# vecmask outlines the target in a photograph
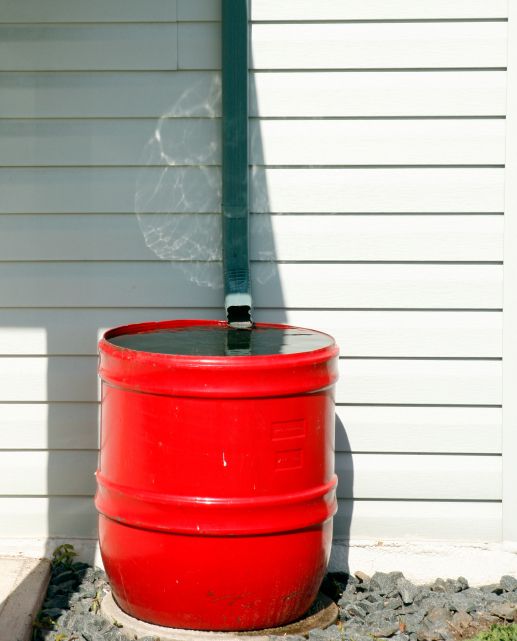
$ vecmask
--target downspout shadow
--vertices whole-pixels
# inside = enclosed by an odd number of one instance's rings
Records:
[[[258,298],[266,304],[255,311],[255,319],[267,322],[288,323],[288,317],[280,270],[281,261],[276,248],[273,224],[274,217],[289,214],[273,212],[267,181],[267,172],[268,160],[263,141],[258,93],[255,78],[250,34],[250,137],[251,239],[251,257],[255,259],[252,283],[252,292],[258,293]],[[336,460],[336,473],[338,473],[338,490],[339,508],[334,520],[334,543],[329,566],[329,570],[349,573],[349,547],[353,507],[354,470],[351,448],[345,426],[336,411],[335,420],[335,430],[332,436],[334,451],[338,453]],[[292,313],[295,317],[297,310],[292,309]]]

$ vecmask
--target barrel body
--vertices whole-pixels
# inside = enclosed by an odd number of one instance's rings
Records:
[[[108,341],[113,332],[143,331],[141,325],[111,330],[100,343],[100,375],[102,380],[101,443],[96,495],[101,553],[115,598],[122,609],[140,619],[164,626],[204,630],[249,630],[276,626],[295,620],[309,608],[318,591],[328,561],[332,536],[332,517],[336,509],[334,462],[334,425],[333,384],[337,377],[335,345],[303,354],[212,357],[157,354],[118,348]]]

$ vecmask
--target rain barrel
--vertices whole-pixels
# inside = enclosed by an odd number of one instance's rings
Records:
[[[336,477],[334,473],[334,411],[333,386],[337,378],[338,349],[332,337],[322,332],[284,325],[258,324],[251,329],[234,329],[219,321],[182,320],[130,325],[107,331],[100,342],[99,374],[102,381],[101,442],[96,494],[101,554],[116,602],[125,612],[142,620],[168,627],[221,631],[253,630],[283,625],[302,616],[316,597],[329,557],[332,535],[332,518],[336,511]]]

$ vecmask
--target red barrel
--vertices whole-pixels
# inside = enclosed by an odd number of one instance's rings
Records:
[[[330,335],[284,325],[256,324],[250,337],[277,332],[312,337],[301,352],[250,355],[242,345],[227,350],[230,355],[162,353],[133,349],[119,345],[121,339],[179,332],[229,329],[225,322],[186,320],[130,325],[108,331],[100,342],[99,374],[102,380],[101,446],[96,495],[101,553],[115,599],[122,609],[138,619],[165,626],[203,630],[250,630],[283,625],[302,616],[316,596],[328,562],[332,536],[332,518],[336,510],[336,477],[334,473],[334,418],[333,385],[337,378],[337,347]]]

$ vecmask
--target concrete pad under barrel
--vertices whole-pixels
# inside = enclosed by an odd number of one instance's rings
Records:
[[[300,635],[306,635],[312,630],[318,628],[323,629],[336,622],[338,615],[338,607],[330,598],[320,593],[315,602],[307,614],[296,622],[280,627],[254,631],[240,632],[218,632],[178,629],[159,626],[144,622],[130,616],[121,610],[115,601],[110,591],[104,598],[101,604],[101,612],[107,620],[121,626],[121,631],[128,636],[143,637],[141,636],[159,637],[161,641],[271,641],[271,636]]]
[[[50,576],[50,562],[46,559],[35,559],[20,557],[0,557],[0,641],[28,641],[32,632],[32,624],[44,598]]]

